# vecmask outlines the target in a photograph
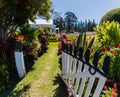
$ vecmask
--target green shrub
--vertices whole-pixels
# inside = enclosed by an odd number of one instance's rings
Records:
[[[74,34],[67,34],[68,39],[71,40],[75,39],[76,37],[76,35]]]
[[[115,47],[120,43],[120,24],[117,22],[113,22],[115,21],[111,22],[107,21],[108,22],[104,22],[98,26],[98,28],[94,30],[98,33],[96,34],[97,36],[97,40],[96,38],[97,42],[98,43],[101,45],[102,48],[104,46],[108,48]]]
[[[111,21],[109,22],[113,21],[116,21],[120,23],[120,8],[116,8],[116,9],[111,10],[106,13],[102,18],[100,23],[104,22],[105,21]]]
[[[0,91],[4,90],[7,86],[9,75],[7,68],[6,62],[5,61],[0,59]]]
[[[38,37],[38,36],[37,32],[35,28],[31,28],[29,24],[25,25],[20,28],[20,34],[24,35],[26,41],[30,41],[31,42],[37,39]]]
[[[96,29],[97,35],[96,33],[97,38],[96,36],[96,42],[95,42],[96,44],[94,50],[97,50],[95,49],[99,50],[101,56],[99,62],[99,67],[103,68],[102,67],[103,65],[103,61],[107,54],[108,55],[111,57],[110,67],[110,71],[109,76],[112,77],[119,77],[120,75],[120,24],[117,22],[114,21],[110,22],[109,21],[101,23],[98,27],[98,29]]]
[[[58,34],[54,34],[49,36],[49,41],[52,42],[57,42],[59,39],[59,35]]]
[[[25,38],[23,42],[23,49],[25,54],[29,54],[36,55],[40,47],[40,43],[39,43],[37,30],[35,28],[31,28],[30,25],[27,24],[27,25],[22,26],[20,29],[20,34],[22,34]]]
[[[107,54],[108,55],[111,57],[110,65],[110,68],[109,77],[116,78],[120,76],[120,49],[118,48],[111,48],[110,50],[106,51],[103,52],[103,55],[100,59],[99,63],[99,67],[102,68],[103,64],[103,61]]]

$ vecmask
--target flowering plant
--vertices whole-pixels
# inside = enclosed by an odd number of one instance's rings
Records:
[[[104,47],[102,49],[101,56],[99,61],[99,65],[98,65],[101,69],[103,67],[103,63],[104,59],[107,55],[109,55],[111,60],[110,61],[110,68],[109,77],[112,78],[118,78],[120,75],[120,50],[119,46],[120,46],[118,43],[118,46],[110,48]]]
[[[17,39],[21,41],[24,40],[24,36],[23,35],[19,35],[18,37],[17,35]]]
[[[117,97],[117,86],[115,82],[113,88],[108,87],[110,88],[106,87],[108,86],[104,86],[104,89],[102,95],[101,93],[101,97]]]

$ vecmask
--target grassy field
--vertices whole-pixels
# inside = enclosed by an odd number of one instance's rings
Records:
[[[58,60],[59,60],[59,56],[57,56],[58,45],[55,41],[55,43],[50,43],[48,47],[47,53],[46,53],[39,58],[34,65],[29,73],[27,73],[27,75],[14,87],[10,90],[4,93],[0,94],[0,97],[63,97],[59,94],[61,94],[59,90],[59,84],[57,74],[58,73],[60,72]]]

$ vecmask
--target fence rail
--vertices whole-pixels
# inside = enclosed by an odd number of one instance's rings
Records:
[[[81,46],[78,50],[75,46],[64,44],[63,42],[62,47],[62,74],[60,75],[63,80],[72,93],[74,97],[99,97],[102,90],[106,81],[109,71],[110,59],[109,55],[108,57],[107,55],[104,61],[102,69],[100,69],[97,67],[99,58],[99,54],[97,51],[94,55],[93,62],[91,63],[89,62],[90,56],[90,51],[91,50],[87,49],[85,54],[83,57],[83,49]]]

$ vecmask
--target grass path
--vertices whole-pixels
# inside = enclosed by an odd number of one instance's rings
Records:
[[[58,90],[57,90],[59,86],[60,85],[56,83],[57,79],[56,80],[57,76],[57,72],[58,73],[60,72],[59,67],[57,52],[58,48],[58,44],[56,43],[50,43],[48,47],[47,53],[46,53],[39,58],[34,65],[31,71],[28,73],[27,74],[24,79],[23,79],[12,89],[3,95],[0,95],[0,97],[62,97],[59,95],[56,94],[60,94]]]

